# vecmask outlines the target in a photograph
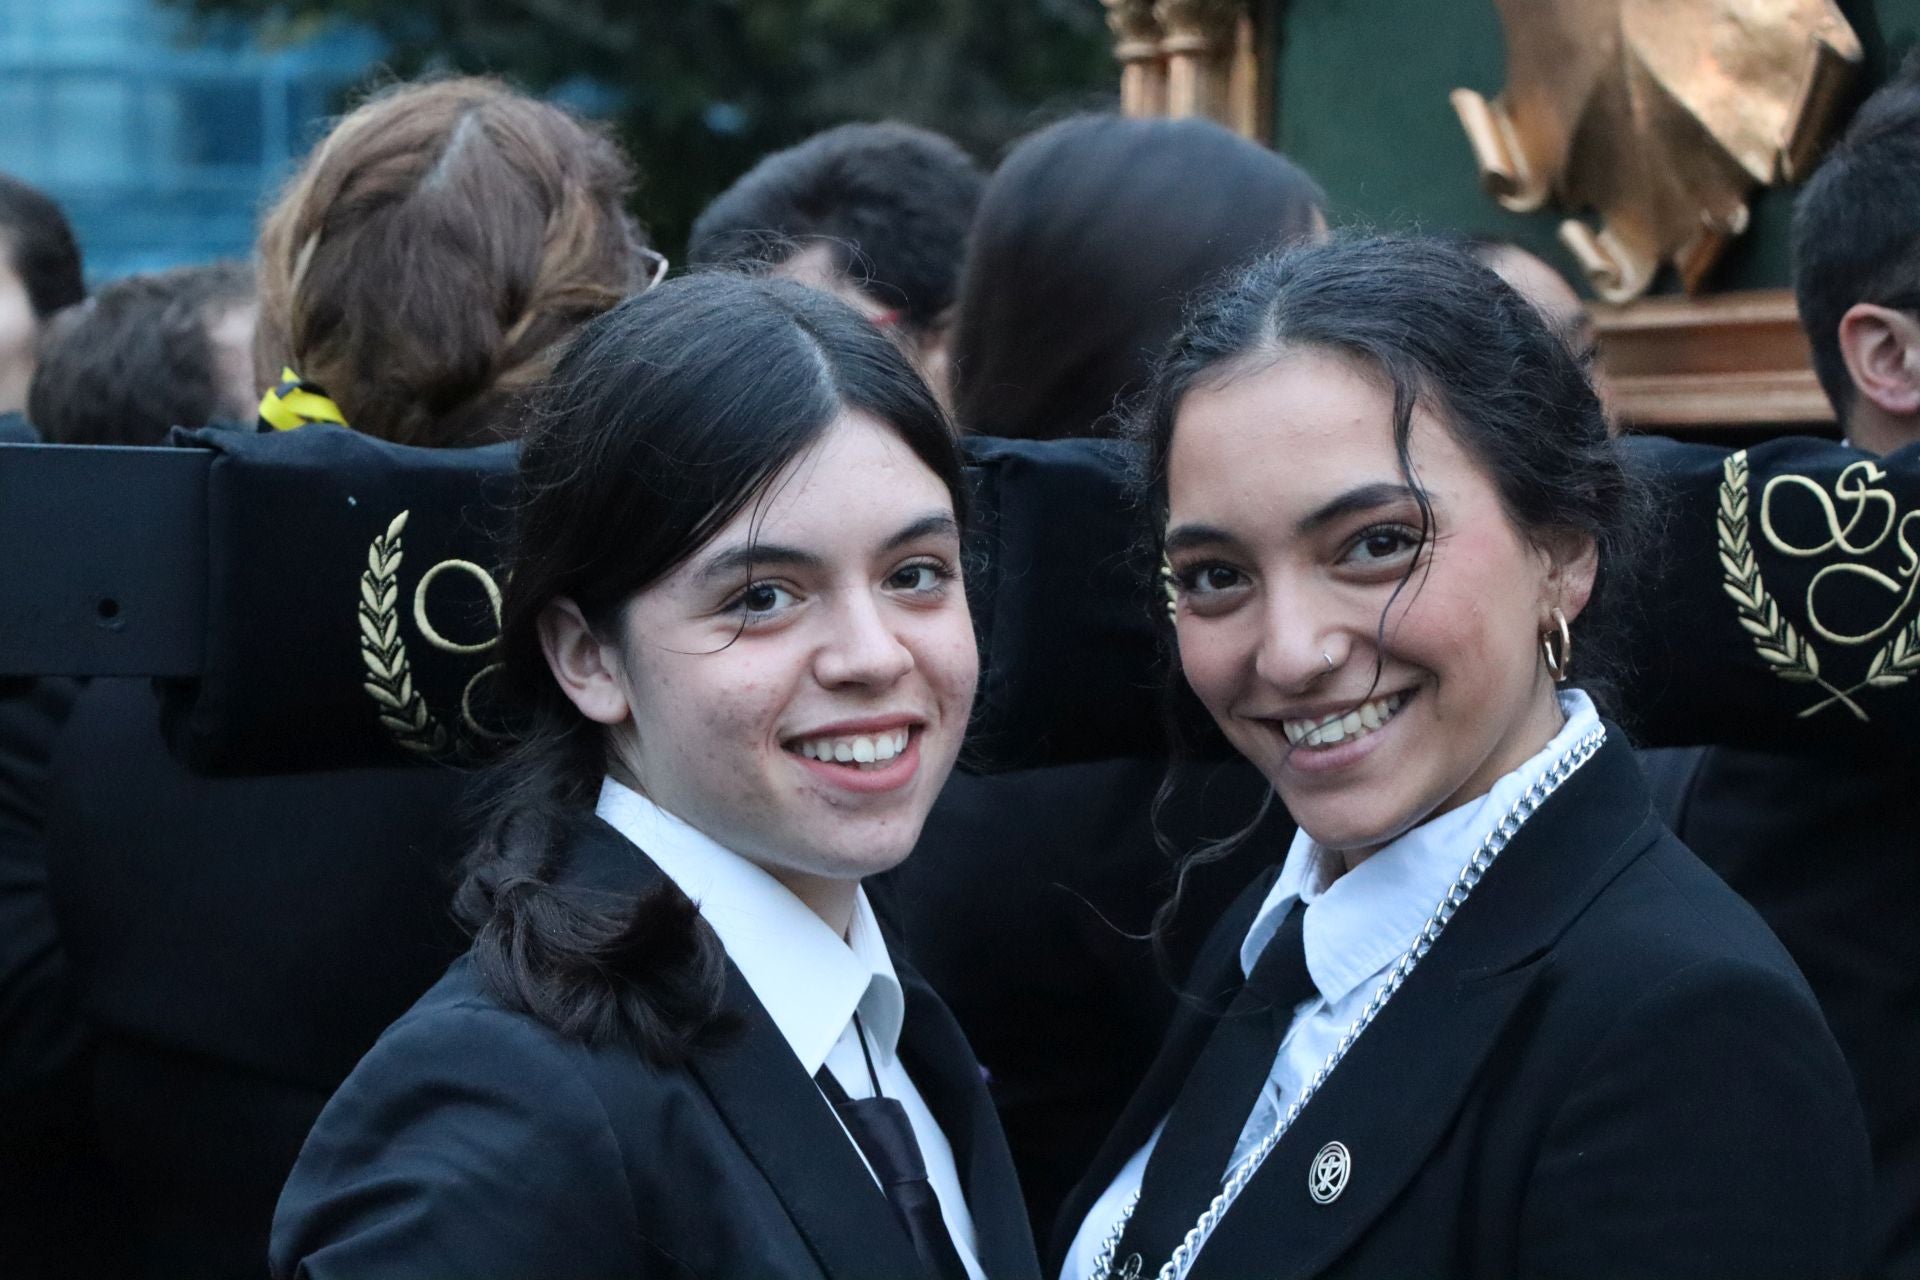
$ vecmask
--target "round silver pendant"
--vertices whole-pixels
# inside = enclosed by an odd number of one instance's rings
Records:
[[[1352,1157],[1343,1143],[1335,1141],[1327,1143],[1317,1154],[1310,1167],[1309,1189],[1314,1202],[1323,1205],[1330,1204],[1342,1194],[1348,1183],[1352,1169]]]

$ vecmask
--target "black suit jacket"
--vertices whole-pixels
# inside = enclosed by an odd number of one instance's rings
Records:
[[[464,949],[447,907],[465,834],[456,814],[466,779],[449,769],[417,767],[231,779],[195,777],[167,753],[153,690],[144,679],[95,679],[81,692],[52,753],[47,837],[49,892],[94,1053],[84,1103],[114,1184],[96,1183],[67,1202],[91,1218],[106,1206],[131,1216],[131,1260],[123,1270],[88,1272],[165,1280],[254,1280],[264,1276],[268,1229],[276,1197],[317,1114],[359,1058]]]
[[[1677,829],[1690,846],[1760,913],[1803,970],[1854,1073],[1874,1149],[1875,1175],[1870,1276],[1920,1279],[1920,761],[1888,752],[1797,755],[1713,749],[1706,751],[1681,800]]]
[[[1802,978],[1755,914],[1657,822],[1630,750],[1618,733],[1525,824],[1431,951],[1280,1142],[1199,1256],[1192,1277],[1349,1277],[1814,1277],[1853,1274],[1869,1176],[1867,1145],[1846,1067]],[[1238,985],[1238,946],[1272,879],[1264,876],[1225,917],[1196,965],[1189,991],[1200,999],[1179,1014],[1161,1056],[1063,1217],[1054,1245],[1059,1257],[1095,1198],[1166,1113],[1211,1028],[1210,1009]],[[1309,1193],[1308,1170],[1317,1153],[1336,1140],[1351,1151],[1351,1181],[1332,1204],[1318,1205]]]
[[[589,1047],[505,1007],[485,990],[465,957],[378,1041],[321,1114],[284,1192],[273,1226],[272,1265],[277,1276],[580,1280],[655,1276],[897,1278],[920,1273],[910,1240],[814,1083],[731,962],[725,1003],[738,1028],[717,1045],[696,1050],[686,1070],[657,1069],[627,1046]],[[954,1021],[924,982],[903,967],[906,1007],[901,1059],[950,1142],[976,1228],[981,1266],[994,1279],[1037,1280],[1038,1266],[1010,1159],[977,1065]],[[659,883],[661,872],[632,844],[597,820],[572,839],[568,875],[639,892]]]
[[[1177,988],[1213,923],[1251,880],[1284,853],[1293,828],[1281,806],[1272,803],[1265,821],[1231,855],[1190,874],[1176,925],[1162,935],[1159,956],[1150,940],[1156,910],[1172,891],[1177,857],[1245,827],[1272,790],[1252,765],[1236,760],[1175,770],[1179,784],[1157,814],[1152,801],[1169,768],[1160,760],[1121,760],[984,776],[955,772],[938,799],[912,856],[869,888],[900,929],[906,954],[948,1002],[984,1065],[1035,1224],[1050,1223],[1101,1145],[1150,1063],[1174,1011]]]

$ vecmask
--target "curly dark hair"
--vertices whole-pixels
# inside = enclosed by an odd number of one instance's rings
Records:
[[[245,263],[225,262],[121,279],[97,292],[92,299],[57,316],[44,334],[27,406],[28,418],[49,442],[73,444],[158,445],[172,427],[253,421],[255,405],[239,370],[224,370],[210,328],[227,312],[250,303],[254,296],[253,273]]]
[[[693,225],[688,251],[691,264],[716,266],[775,265],[814,245],[825,245],[833,255],[835,268],[883,305],[903,311],[904,324],[922,334],[938,326],[957,298],[966,237],[986,180],[977,163],[951,139],[924,129],[891,122],[844,125],[821,133],[796,146],[765,157],[707,207]]]

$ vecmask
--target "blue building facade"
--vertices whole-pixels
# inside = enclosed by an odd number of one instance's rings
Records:
[[[260,210],[325,126],[347,87],[367,74],[381,52],[375,37],[349,29],[328,29],[270,43],[243,22],[197,20],[158,0],[0,0],[0,169],[46,191],[66,208],[83,246],[89,279],[96,283],[134,272],[248,254]]]

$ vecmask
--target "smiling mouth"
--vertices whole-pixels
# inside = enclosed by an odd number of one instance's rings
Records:
[[[1290,744],[1297,748],[1327,747],[1377,731],[1392,719],[1412,695],[1408,690],[1367,702],[1349,712],[1332,714],[1318,719],[1285,719],[1280,722]]]
[[[910,726],[878,733],[855,735],[840,735],[798,739],[785,745],[786,750],[810,760],[852,766],[858,769],[877,771],[884,769],[908,748],[912,732]]]

